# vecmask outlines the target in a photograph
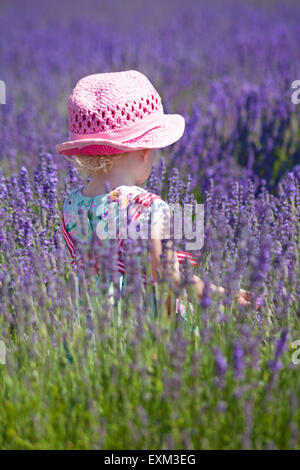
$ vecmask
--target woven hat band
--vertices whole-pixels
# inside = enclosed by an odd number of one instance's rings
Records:
[[[114,129],[107,131],[98,132],[90,133],[82,133],[80,134],[69,132],[69,138],[74,141],[74,140],[97,139],[104,139],[120,141],[124,142],[136,138],[155,127],[159,126],[164,116],[163,111],[158,111],[133,124],[132,125],[123,127],[118,129]]]

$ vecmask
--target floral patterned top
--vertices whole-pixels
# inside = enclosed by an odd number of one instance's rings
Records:
[[[98,195],[94,197],[84,196],[82,193],[83,186],[75,188],[67,197],[63,205],[63,217],[66,231],[70,236],[72,240],[91,241],[92,236],[99,223],[103,230],[107,230],[108,206],[109,202],[119,202],[116,206],[116,228],[119,224],[119,208],[135,207],[131,202],[138,202],[137,198],[142,198],[150,194],[143,188],[136,186],[129,186],[123,185],[116,188],[111,192]],[[157,222],[167,214],[170,218],[170,206],[158,196],[157,199],[151,200],[151,204],[143,206],[139,222],[145,217],[148,218],[151,212],[151,227],[154,227]],[[181,318],[185,318],[185,306],[176,298],[176,313],[180,313]],[[128,212],[127,224],[131,224],[131,214],[129,209]],[[153,295],[154,307],[156,313],[156,302],[155,295]],[[124,278],[121,273],[119,278]],[[180,253],[188,254],[184,252],[177,252]],[[122,283],[124,286],[124,279]]]
[[[93,232],[97,230],[97,235],[108,231],[108,204],[116,201],[115,208],[116,223],[115,221],[116,232],[119,228],[119,209],[124,209],[128,208],[127,223],[127,227],[130,224],[134,209],[132,203],[140,196],[151,194],[141,187],[123,185],[116,188],[111,192],[98,195],[94,197],[84,196],[82,192],[83,187],[77,187],[69,194],[64,203],[63,208],[63,216],[66,229],[72,240],[90,241],[92,237]],[[151,215],[151,223],[154,227],[158,220],[167,213],[170,214],[170,209],[169,204],[157,197],[148,207],[142,207],[142,211],[139,220],[140,223],[144,217],[147,218]]]

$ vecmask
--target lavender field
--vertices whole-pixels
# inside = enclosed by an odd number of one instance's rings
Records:
[[[84,7],[78,2],[54,0],[50,2],[3,0],[0,4],[0,79],[6,84],[6,98],[0,109],[0,449],[300,449],[300,104],[293,104],[291,83],[300,78],[300,5],[298,1],[167,1],[158,2],[85,0]],[[116,251],[103,248],[101,255],[101,284],[97,284],[89,268],[83,276],[80,291],[60,229],[61,206],[70,190],[85,183],[85,177],[55,152],[55,145],[67,139],[67,99],[77,81],[87,74],[134,69],[146,74],[161,95],[165,113],[181,113],[186,119],[185,135],[173,145],[158,151],[160,158],[145,187],[171,202],[204,202],[205,240],[198,267],[186,266],[181,290],[172,289],[172,299],[180,297],[187,307],[187,321],[167,314],[165,301],[169,283],[164,277],[158,288],[158,315],[154,318],[150,303],[151,287],[142,288],[141,266],[147,262],[147,248],[139,242],[128,244],[128,291],[121,301],[121,311],[109,296],[108,274]],[[224,286],[229,291],[224,301],[207,289],[199,303],[189,286],[192,271],[208,282]],[[232,293],[238,288],[249,289],[262,299],[261,309],[239,306]]]

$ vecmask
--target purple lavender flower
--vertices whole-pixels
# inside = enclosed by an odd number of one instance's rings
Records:
[[[243,379],[244,375],[244,369],[245,365],[244,360],[244,353],[241,341],[240,342],[237,338],[233,342],[233,359],[234,375],[237,380],[239,380]]]
[[[285,328],[282,332],[279,339],[277,340],[276,338],[275,342],[276,346],[274,359],[270,361],[269,362],[269,367],[271,368],[272,372],[276,372],[277,370],[281,369],[282,365],[280,358],[285,350],[287,349],[287,345],[286,345],[288,333],[289,332],[288,328]]]
[[[227,360],[218,347],[214,349],[215,365],[215,371],[217,384],[222,388],[223,388],[225,383],[224,378],[225,380],[225,375],[228,369],[228,365]]]

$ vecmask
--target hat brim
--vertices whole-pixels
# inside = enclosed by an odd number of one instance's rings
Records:
[[[184,117],[179,114],[165,114],[163,119],[159,124],[159,125],[147,131],[137,138],[126,141],[119,142],[115,140],[96,138],[79,139],[77,140],[69,141],[56,145],[57,152],[62,155],[69,155],[84,153],[84,148],[91,146],[107,146],[124,151],[138,150],[148,148],[162,148],[171,145],[180,139],[184,132],[185,128],[185,122]]]

